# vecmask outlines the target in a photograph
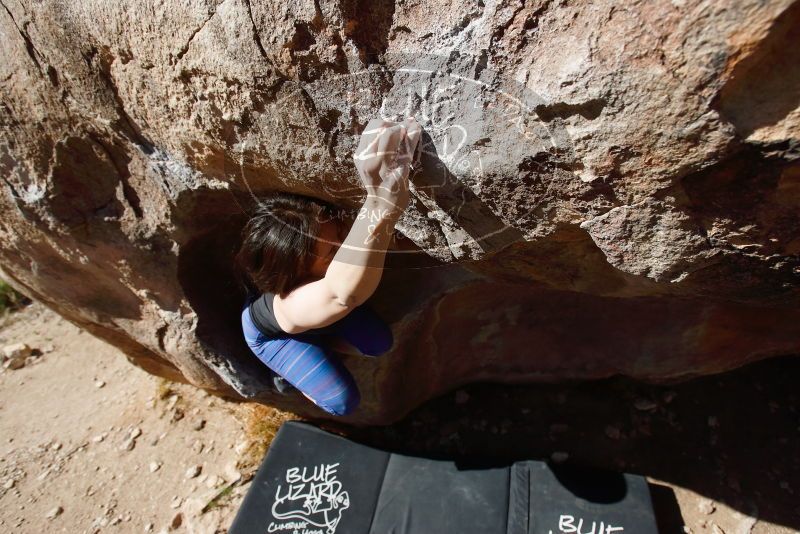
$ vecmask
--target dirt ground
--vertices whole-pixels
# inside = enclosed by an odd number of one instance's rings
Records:
[[[18,370],[4,370],[0,379],[0,532],[40,533],[143,532],[173,531],[203,533],[225,532],[247,488],[248,473],[240,469],[248,446],[241,406],[206,394],[201,390],[155,378],[129,363],[121,352],[68,322],[36,303],[12,315],[0,332],[0,346],[21,341],[44,352],[37,360]]]
[[[122,353],[35,303],[7,317],[0,326],[0,346],[22,342],[42,353],[21,369],[0,371],[0,532],[40,533],[149,532],[226,533],[257,466],[259,446],[277,423],[293,415],[259,409],[254,412],[273,419],[254,431],[252,406],[227,402],[191,387],[154,378],[129,363]],[[405,453],[459,457],[479,456],[500,459],[545,458],[648,475],[662,533],[783,534],[800,531],[800,413],[797,405],[800,358],[781,358],[720,375],[667,386],[651,386],[616,378],[592,383],[538,386],[477,384],[461,388],[424,405],[395,425],[353,430],[328,423],[323,426],[369,444]]]

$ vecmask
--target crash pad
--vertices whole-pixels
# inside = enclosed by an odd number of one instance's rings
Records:
[[[498,465],[479,461],[452,460],[405,455],[370,447],[322,430],[308,423],[292,421],[282,424],[247,492],[229,530],[230,534],[282,533],[295,534],[612,534],[657,534],[657,529],[647,480],[638,475],[595,470],[576,466],[528,460]]]

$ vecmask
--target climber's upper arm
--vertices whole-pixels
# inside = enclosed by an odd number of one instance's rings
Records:
[[[288,333],[295,334],[314,328],[320,328],[328,325],[344,317],[359,303],[351,301],[347,306],[340,302],[336,295],[331,289],[325,278],[318,280],[304,284],[296,288],[283,298],[279,295],[275,295],[273,302],[273,310],[279,326]]]

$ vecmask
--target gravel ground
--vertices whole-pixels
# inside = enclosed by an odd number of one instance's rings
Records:
[[[170,532],[225,533],[248,486],[248,474],[240,469],[247,443],[241,418],[241,406],[210,396],[193,387],[165,382],[130,364],[121,352],[64,320],[37,303],[13,315],[0,332],[0,345],[23,342],[43,353],[30,359],[25,367],[0,373],[0,531],[25,533]],[[228,487],[232,488],[204,513],[200,510]]]

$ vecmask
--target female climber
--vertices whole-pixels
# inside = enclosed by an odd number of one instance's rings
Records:
[[[409,198],[408,175],[415,156],[421,130],[414,117],[398,123],[376,119],[369,122],[362,134],[354,158],[356,168],[368,195],[346,235],[347,224],[333,215],[335,207],[318,199],[290,193],[277,193],[261,199],[254,215],[244,227],[236,265],[248,289],[248,297],[241,314],[244,338],[254,354],[276,374],[276,386],[282,393],[294,387],[318,406],[333,415],[350,414],[360,402],[360,393],[351,374],[330,351],[334,350],[375,357],[388,351],[393,342],[391,330],[365,302],[376,289],[381,277],[386,253],[395,224],[407,206]]]

